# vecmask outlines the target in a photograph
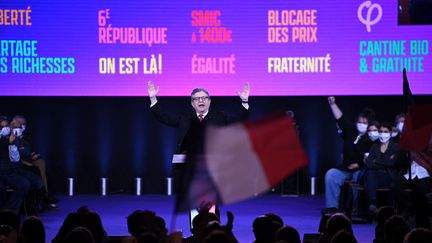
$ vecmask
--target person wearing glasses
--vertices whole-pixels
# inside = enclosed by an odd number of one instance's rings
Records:
[[[243,91],[237,93],[241,100],[241,106],[239,106],[240,111],[239,114],[233,116],[221,111],[216,111],[210,110],[211,99],[207,90],[200,88],[195,88],[191,94],[191,106],[193,107],[194,111],[182,114],[169,114],[162,109],[157,99],[157,95],[159,91],[159,87],[154,85],[153,81],[148,81],[148,92],[151,104],[150,105],[150,110],[158,121],[166,125],[178,128],[179,134],[177,148],[177,153],[186,153],[190,145],[187,141],[187,135],[191,127],[204,126],[210,124],[210,125],[223,126],[237,121],[246,120],[248,117],[249,104],[248,103],[250,88],[248,83],[244,84]]]
[[[12,194],[6,199],[0,198],[1,201],[5,200],[5,202],[0,202],[0,209],[9,209],[17,213],[18,213],[22,203],[29,192],[33,190],[37,191],[43,188],[42,179],[38,176],[25,169],[22,163],[17,144],[17,127],[13,123],[10,125],[8,120],[5,116],[0,116],[0,179],[5,186],[7,186],[13,190]]]

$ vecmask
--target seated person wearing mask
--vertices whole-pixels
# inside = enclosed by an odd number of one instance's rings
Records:
[[[398,144],[390,140],[392,127],[391,123],[387,122],[383,122],[379,129],[380,137],[380,143],[373,144],[368,155],[365,160],[365,163],[367,168],[364,177],[364,185],[369,203],[369,211],[372,213],[376,213],[378,209],[377,206],[377,196],[376,189],[383,187],[389,187],[398,175],[397,164],[399,157],[399,148]]]
[[[31,144],[28,140],[24,133],[26,131],[27,123],[25,117],[21,115],[16,115],[12,120],[11,124],[15,125],[14,131],[15,131],[17,138],[17,143],[22,163],[25,165],[25,168],[40,176],[44,184],[44,188],[45,192],[43,196],[44,203],[47,208],[57,208],[56,201],[58,200],[49,194],[46,176],[46,165],[45,160],[41,158],[40,154],[36,153],[32,148]]]
[[[0,175],[3,181],[3,185],[7,186],[13,189],[12,193],[0,207],[6,209],[12,210],[18,213],[22,203],[30,190],[38,190],[42,189],[43,185],[41,178],[38,176],[25,169],[21,161],[17,145],[16,144],[16,136],[12,130],[6,117],[2,116],[0,120],[1,137],[0,138]]]
[[[369,138],[367,132],[368,123],[374,119],[374,112],[369,109],[364,109],[364,111],[358,115],[356,123],[352,123],[348,121],[336,103],[334,97],[329,97],[328,100],[333,115],[336,120],[338,125],[342,131],[341,135],[343,140],[343,163],[337,167],[327,171],[325,177],[325,197],[326,207],[325,211],[334,211],[340,207],[339,202],[341,188],[346,180],[351,180],[358,182],[358,179],[361,173],[361,169],[364,168],[364,162],[365,153],[369,152],[372,142]],[[353,201],[357,200],[357,191],[353,189]]]

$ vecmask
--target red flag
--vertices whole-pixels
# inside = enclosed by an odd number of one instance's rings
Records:
[[[415,105],[412,93],[410,89],[405,67],[403,73],[403,101],[405,117],[404,127],[400,138],[399,145],[401,150],[410,151],[410,159],[415,161],[430,172],[432,172],[432,104],[422,104]]]
[[[432,104],[418,104],[410,107],[404,123],[404,128],[402,132],[399,144],[401,149],[408,151],[417,152],[424,152],[428,148],[432,133]]]

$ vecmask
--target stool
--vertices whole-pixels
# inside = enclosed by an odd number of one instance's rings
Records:
[[[339,210],[345,212],[345,213],[349,218],[351,215],[351,210],[353,202],[352,195],[352,186],[356,184],[356,183],[350,180],[346,180],[342,186],[340,191],[339,204]]]
[[[368,211],[368,203],[366,199],[365,190],[363,186],[356,182],[350,180],[346,180],[344,184],[341,189],[339,209],[340,210],[345,212],[347,216],[351,218],[351,213],[352,209],[356,210],[359,215],[367,215]],[[391,198],[391,188],[377,188],[377,207],[387,206],[391,206],[395,207],[396,202]],[[354,202],[353,198],[352,193],[353,188],[357,189],[358,193],[357,198],[357,202]]]
[[[19,212],[23,212],[24,216],[26,217],[28,216],[27,209],[26,200],[24,199],[23,201],[20,209]],[[14,192],[14,189],[6,186],[6,193],[10,194]]]

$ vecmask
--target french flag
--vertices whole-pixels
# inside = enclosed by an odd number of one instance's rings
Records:
[[[299,139],[293,118],[284,113],[278,113],[253,122],[238,123],[223,127],[208,126],[196,129],[190,133],[196,142],[195,146],[196,150],[186,155],[186,169],[177,195],[176,212],[184,211],[210,204],[227,204],[243,200],[266,191],[300,168],[305,167],[308,163],[308,159]]]
[[[432,104],[414,104],[414,99],[409,84],[407,76],[406,69],[403,69],[403,99],[405,114],[405,123],[400,137],[399,146],[401,150],[408,151],[410,152],[411,158],[431,173],[432,171]]]
[[[400,149],[405,151],[409,151],[411,155],[411,159],[415,161],[431,173],[432,171],[432,104],[417,104],[409,107],[408,115],[406,115],[405,122],[402,133],[400,138],[399,145]]]

